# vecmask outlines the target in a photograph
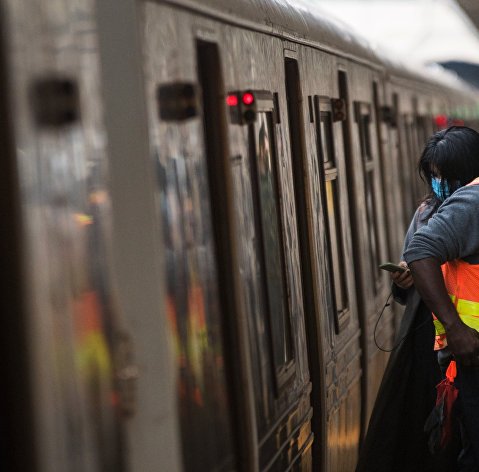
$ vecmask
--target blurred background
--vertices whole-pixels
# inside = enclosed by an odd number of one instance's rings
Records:
[[[454,72],[474,86],[479,87],[479,1],[474,0],[311,0],[309,1],[330,12],[370,41],[379,52],[383,52],[402,62],[412,65],[441,66]]]

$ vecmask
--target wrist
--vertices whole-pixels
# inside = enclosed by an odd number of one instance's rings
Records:
[[[450,320],[442,322],[443,325],[446,331],[447,332],[456,331],[454,330],[460,329],[466,325],[462,322],[462,321],[458,315],[454,316],[456,317],[450,319]]]

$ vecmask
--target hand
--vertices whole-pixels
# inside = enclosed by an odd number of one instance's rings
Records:
[[[467,326],[458,318],[456,323],[446,329],[447,343],[449,348],[458,362],[466,366],[479,365],[479,333],[474,329]]]
[[[397,264],[407,269],[405,272],[401,272],[397,271],[389,274],[393,282],[401,288],[406,289],[410,288],[413,284],[413,278],[411,273],[405,261],[402,261]]]

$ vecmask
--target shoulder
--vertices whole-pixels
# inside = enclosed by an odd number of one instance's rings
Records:
[[[427,225],[434,231],[439,231],[446,230],[448,233],[457,235],[458,232],[463,232],[465,236],[470,229],[479,227],[479,219],[477,213],[479,206],[479,186],[475,185],[473,186],[466,186],[459,189],[443,202],[436,212],[429,221]]]
[[[472,205],[479,205],[479,185],[469,185],[461,188],[456,191],[447,199],[444,202],[439,208],[438,212],[442,212],[452,207],[464,206],[466,208]]]
[[[421,203],[417,209],[414,216],[414,220],[417,226],[421,226],[427,223],[427,222],[433,215],[437,209],[437,203],[433,199],[429,198]]]

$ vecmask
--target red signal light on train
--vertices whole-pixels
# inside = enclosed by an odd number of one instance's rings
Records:
[[[226,96],[226,104],[229,106],[234,107],[232,106],[237,106],[239,102],[238,97],[236,94],[231,94]]]
[[[231,91],[227,92],[225,100],[229,111],[230,119],[231,123],[240,125],[251,124],[256,120],[257,112],[257,97],[253,91],[249,90],[250,91]]]
[[[255,99],[253,94],[249,92],[247,92],[243,94],[242,99],[243,104],[248,106],[253,104]]]
[[[448,123],[448,117],[445,115],[437,115],[435,118],[435,123],[437,127],[442,128],[446,128]]]

